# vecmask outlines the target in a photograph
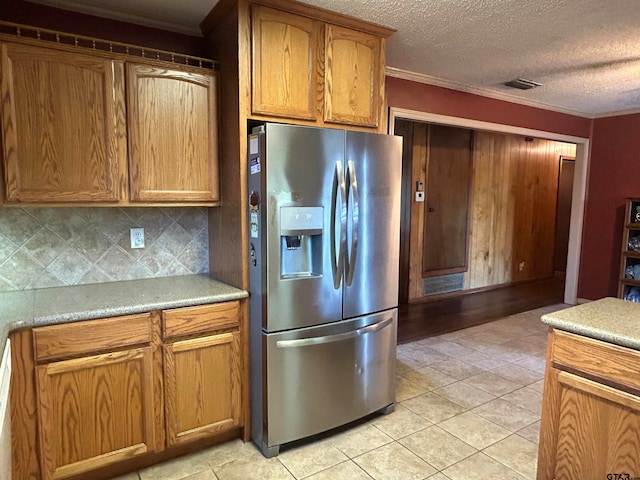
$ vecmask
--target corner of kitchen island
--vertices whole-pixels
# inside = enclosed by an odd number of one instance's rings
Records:
[[[596,480],[611,478],[640,478],[640,322],[640,305],[614,298],[603,299],[544,315],[541,320],[549,326],[547,353],[538,461],[537,480],[567,479]]]

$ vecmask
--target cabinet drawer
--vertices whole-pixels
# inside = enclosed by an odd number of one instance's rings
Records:
[[[640,391],[640,379],[638,375],[640,371],[640,356],[637,351],[624,347],[558,330],[553,330],[552,336],[553,340],[552,357],[554,364],[569,367],[593,376],[609,380],[635,389]]]
[[[150,313],[140,314],[94,320],[36,328],[33,330],[35,361],[49,360],[86,354],[107,349],[119,348],[131,345],[149,343],[151,339],[151,332]]]
[[[162,328],[164,338],[207,332],[219,329],[234,327],[239,325],[239,301],[221,303],[175,309],[163,311],[162,316]]]

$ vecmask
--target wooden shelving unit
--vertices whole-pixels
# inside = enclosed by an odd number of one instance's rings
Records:
[[[618,296],[620,298],[626,299],[634,286],[640,288],[640,198],[629,198],[626,200],[625,219],[622,240],[620,271],[619,279]]]

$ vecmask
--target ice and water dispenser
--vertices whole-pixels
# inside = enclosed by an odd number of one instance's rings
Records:
[[[289,278],[318,277],[322,276],[322,252],[323,230],[323,207],[280,207],[280,251],[281,255],[280,276],[284,279]]]

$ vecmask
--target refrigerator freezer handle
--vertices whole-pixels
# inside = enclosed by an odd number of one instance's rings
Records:
[[[357,258],[358,246],[359,210],[359,204],[358,187],[355,166],[353,161],[349,160],[347,173],[348,179],[348,185],[347,198],[352,198],[352,203],[351,246],[350,250],[351,254],[349,255],[347,250],[345,253],[347,268],[345,283],[348,287],[352,285]]]
[[[300,347],[323,344],[346,340],[352,338],[366,334],[376,332],[390,325],[393,321],[393,317],[391,317],[371,325],[351,331],[338,334],[294,340],[281,340],[276,342],[276,348],[291,348]]]
[[[332,261],[331,261],[333,273],[334,285],[335,290],[340,288],[343,274],[346,250],[346,221],[347,213],[345,177],[342,162],[336,161],[332,194],[330,237],[330,246]],[[339,244],[338,251],[336,251],[336,216],[339,215],[340,224],[339,233]]]

